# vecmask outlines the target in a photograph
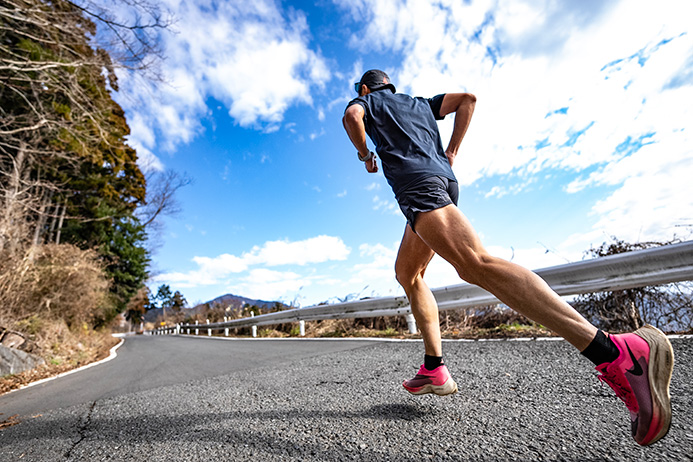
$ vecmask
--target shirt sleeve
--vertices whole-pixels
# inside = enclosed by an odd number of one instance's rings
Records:
[[[445,117],[440,115],[440,111],[445,94],[439,94],[427,100],[430,106],[434,116],[436,120],[443,120]]]
[[[349,102],[345,109],[345,112],[350,107],[355,104],[357,104],[361,105],[366,111],[367,107],[367,103],[361,98],[363,97],[359,97],[354,99]]]
[[[364,98],[363,97],[359,97],[350,101],[345,109],[345,113],[347,109],[353,105],[358,104],[362,106],[364,110],[364,124],[367,126],[369,122],[368,115],[368,104]]]

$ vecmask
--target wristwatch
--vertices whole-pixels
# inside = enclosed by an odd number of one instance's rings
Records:
[[[365,162],[370,160],[376,155],[371,151],[369,151],[369,154],[364,157],[361,156],[360,152],[357,152],[358,157],[360,161]]]

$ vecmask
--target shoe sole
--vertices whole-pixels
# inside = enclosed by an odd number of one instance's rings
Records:
[[[414,395],[420,395],[432,393],[437,395],[442,396],[453,394],[457,392],[458,388],[455,382],[452,378],[450,378],[442,385],[437,386],[432,384],[427,384],[422,387],[418,390],[414,391],[405,387],[404,388],[410,393]]]
[[[644,441],[640,444],[645,445],[649,445],[657,441],[666,435],[670,429],[671,417],[670,392],[669,388],[674,366],[674,354],[671,344],[663,332],[651,325],[645,325],[634,333],[644,339],[648,344],[650,348],[650,355],[648,363],[649,386],[652,392],[653,408],[658,411],[662,427],[654,437],[648,441]]]

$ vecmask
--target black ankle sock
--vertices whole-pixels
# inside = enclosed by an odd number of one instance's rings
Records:
[[[424,358],[424,366],[427,370],[431,371],[443,364],[442,357],[443,356],[433,356],[425,355]]]
[[[581,354],[591,361],[597,366],[614,361],[620,354],[618,348],[611,339],[606,336],[600,329],[598,331],[595,337],[589,345]]]

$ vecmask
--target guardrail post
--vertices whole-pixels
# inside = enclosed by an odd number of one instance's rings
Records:
[[[225,327],[224,334],[227,338],[229,335],[229,328],[227,327]],[[228,322],[226,321],[228,320],[226,316],[224,318],[224,322]]]
[[[251,329],[252,331],[252,337],[255,338],[257,337],[257,325],[253,325]],[[253,317],[255,316],[254,312],[251,312],[251,317]]]
[[[181,330],[180,324],[176,324],[176,328],[175,326],[176,331],[176,335],[179,335]]]
[[[210,328],[206,329],[208,330],[208,336],[211,336],[212,334],[212,329]],[[211,324],[210,323],[210,321],[208,318],[206,321],[207,325]]]
[[[299,332],[301,337],[305,336],[305,322],[304,320],[300,320],[299,323]]]
[[[195,330],[195,335],[199,335],[199,328],[195,327],[197,328]],[[196,326],[199,324],[199,320],[196,320],[195,323]]]
[[[406,319],[410,335],[411,334],[416,334],[417,332],[417,328],[415,319],[413,314],[412,313],[408,313],[405,317],[406,317]]]

